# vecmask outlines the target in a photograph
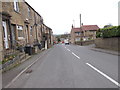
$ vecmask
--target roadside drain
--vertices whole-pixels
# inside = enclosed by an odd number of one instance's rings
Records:
[[[33,72],[33,70],[28,70],[27,69],[26,74],[29,74]]]

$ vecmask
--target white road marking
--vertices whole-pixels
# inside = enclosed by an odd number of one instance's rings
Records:
[[[88,63],[86,63],[87,65],[102,75],[113,83],[119,87],[120,87],[120,84],[116,81],[110,77],[99,70],[90,64]]]
[[[24,72],[28,69],[39,60],[42,56],[41,56],[37,59],[31,64],[18,74],[7,86],[4,87],[7,88],[20,77]]]
[[[66,47],[65,46],[65,48],[66,48]]]
[[[76,54],[72,52],[73,55],[79,59],[80,59],[80,57],[76,55]]]
[[[71,51],[69,49],[66,50]]]

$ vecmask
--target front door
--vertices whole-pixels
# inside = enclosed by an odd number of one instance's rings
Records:
[[[12,41],[12,45],[15,46],[16,46],[16,26],[15,25],[11,25],[11,29]]]
[[[29,35],[28,37],[29,34],[28,29],[28,25],[26,25],[25,34],[26,32],[26,43],[29,43]]]
[[[4,44],[5,49],[8,49],[9,48],[8,35],[7,30],[7,26],[6,21],[2,21],[3,30],[3,34]]]

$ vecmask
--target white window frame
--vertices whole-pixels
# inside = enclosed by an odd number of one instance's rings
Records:
[[[28,8],[28,13],[29,19],[31,16],[31,10],[29,6]]]
[[[30,26],[30,35],[33,36],[33,28],[34,27]]]
[[[75,32],[76,37],[77,36],[80,36],[82,34],[79,32]]]
[[[75,37],[75,40],[76,42],[81,40],[80,39],[78,36],[76,39]]]
[[[20,29],[23,33],[23,26],[17,25],[17,30],[19,31]],[[24,39],[24,36],[20,37],[19,35],[18,38],[19,40]]]
[[[18,12],[19,12],[19,7],[18,0],[14,0],[14,10]]]

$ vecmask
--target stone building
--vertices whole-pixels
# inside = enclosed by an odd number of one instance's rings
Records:
[[[82,30],[80,28],[76,28],[72,27],[71,32],[71,42],[73,45],[76,41],[80,41],[81,37],[80,33],[82,33]]]
[[[25,47],[27,45],[32,46],[32,47],[37,45],[41,43],[45,43],[45,39],[43,39],[47,36],[43,37],[45,35],[43,35],[46,29],[47,31],[47,26],[43,23],[43,19],[41,15],[32,8],[28,3],[23,0],[13,0],[13,2],[2,2],[2,11],[1,9],[0,14],[2,17],[1,23],[2,21],[2,23],[0,27],[1,28],[0,33],[1,34],[0,41],[0,46],[4,48],[3,49],[4,53],[5,52],[9,50],[14,49],[18,47]],[[42,45],[43,47],[44,49],[44,45]],[[1,51],[2,49],[2,48],[0,48]]]
[[[45,48],[46,49],[51,47],[52,44],[53,46],[53,34],[52,29],[47,26],[44,24],[43,23],[43,28],[44,32],[42,33],[43,37],[43,40],[46,42],[43,42],[43,44]]]
[[[3,49],[3,45],[2,34],[2,15],[0,14],[0,62],[2,59],[2,55],[3,53],[2,54]],[[0,13],[2,11],[2,4],[0,0]]]
[[[72,27],[71,32],[71,43],[75,44],[73,43],[77,42],[82,41],[92,40],[96,39],[96,31],[100,29],[99,28],[97,25],[83,25],[79,28],[76,28]]]

